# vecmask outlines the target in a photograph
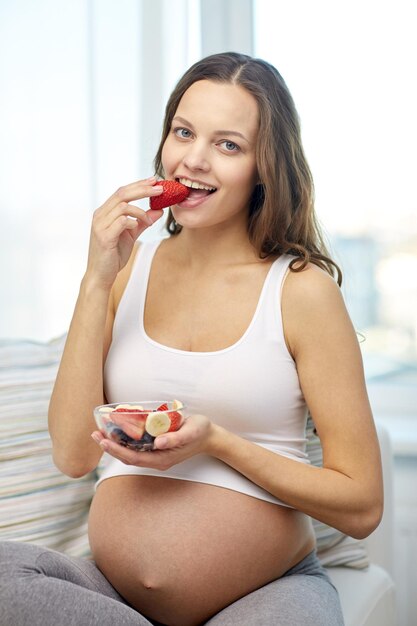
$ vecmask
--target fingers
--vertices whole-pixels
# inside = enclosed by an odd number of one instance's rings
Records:
[[[155,176],[150,177],[150,178],[138,181],[119,188],[100,208],[102,213],[106,214],[110,212],[121,203],[126,204],[133,201],[159,195],[163,192],[163,188],[161,185],[157,185],[157,180]]]
[[[151,210],[146,211],[134,205],[124,202],[120,202],[107,213],[101,213],[102,228],[107,228],[121,216],[135,218],[139,223],[143,223],[147,227],[153,225],[152,217],[150,214]]]
[[[158,450],[164,450],[170,449],[184,445],[189,442],[186,436],[185,438],[182,432],[180,434],[181,428],[180,431],[169,433],[156,437],[154,443],[154,448]]]
[[[156,185],[156,177],[150,177],[150,178],[121,187],[100,207],[94,213],[93,222],[95,231],[105,233],[106,237],[109,241],[116,241],[124,230],[131,231],[132,237],[136,238],[147,228],[152,225],[163,215],[163,211],[144,210],[128,202],[143,198],[160,195],[163,191],[163,187]]]
[[[186,446],[198,447],[203,444],[204,440],[208,433],[211,423],[207,417],[202,415],[194,415],[186,418],[182,426],[178,430],[162,434],[156,437],[154,443],[154,449],[159,450],[169,450],[182,448]]]
[[[104,452],[106,452],[115,458],[128,465],[134,465],[140,467],[148,467],[158,469],[166,469],[166,463],[161,457],[162,452],[152,451],[132,450],[113,441],[104,437],[100,437],[95,430],[92,437]]]
[[[136,240],[146,229],[154,224],[163,214],[162,210],[157,211],[151,210],[146,212],[139,209],[140,213],[135,210],[136,218],[134,219],[129,208],[125,211],[118,215],[115,213],[106,225],[102,224],[103,240],[116,243],[124,231],[129,231],[133,240]]]

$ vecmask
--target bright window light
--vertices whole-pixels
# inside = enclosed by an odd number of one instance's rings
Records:
[[[355,325],[366,337],[364,349],[393,355],[406,361],[417,362],[417,272],[417,196],[415,192],[417,129],[417,87],[416,74],[417,40],[415,36],[415,3],[411,1],[351,0],[347,2],[296,0],[291,2],[255,0],[255,54],[273,63],[283,75],[293,95],[301,120],[304,144],[315,181],[317,213],[330,239],[333,250],[345,273],[345,297]],[[393,347],[393,330],[401,334],[401,342]]]

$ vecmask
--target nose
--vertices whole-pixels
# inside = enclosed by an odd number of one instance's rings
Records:
[[[185,167],[192,171],[202,171],[206,172],[210,170],[210,165],[208,153],[208,149],[203,143],[195,140],[192,144],[188,144],[186,151],[183,157],[183,163]]]

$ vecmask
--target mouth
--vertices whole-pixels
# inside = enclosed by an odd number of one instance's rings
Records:
[[[206,183],[201,182],[182,177],[177,177],[175,180],[180,183],[189,188],[190,192],[187,198],[202,198],[212,194],[216,192],[217,188],[210,185]]]

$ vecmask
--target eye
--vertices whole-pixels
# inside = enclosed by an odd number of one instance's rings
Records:
[[[182,127],[178,127],[173,129],[174,134],[180,138],[185,139],[187,139],[191,137],[192,135],[191,131],[190,131],[187,129]]]
[[[218,144],[223,147],[227,152],[236,152],[240,151],[240,147],[235,143],[231,141],[227,140],[222,141]]]

